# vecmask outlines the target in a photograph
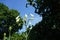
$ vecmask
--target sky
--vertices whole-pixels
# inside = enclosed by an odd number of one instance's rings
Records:
[[[34,15],[34,19],[31,23],[33,24],[31,25],[34,25],[40,21],[42,20],[42,16],[41,18],[38,14],[34,13],[35,9],[31,6],[27,6],[29,7],[27,9],[26,6],[27,1],[25,0],[0,0],[0,3],[2,3],[6,5],[6,7],[7,5],[9,9],[14,9],[19,11],[17,12],[19,12],[21,17],[24,18],[24,15],[27,14],[29,19],[31,17],[28,15],[33,14]],[[24,25],[23,24],[23,29],[21,30],[18,31],[20,32],[25,31],[26,30]]]

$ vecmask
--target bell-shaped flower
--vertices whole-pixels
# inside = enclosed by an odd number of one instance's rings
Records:
[[[28,16],[27,15],[26,13],[23,20],[25,22],[26,21]]]
[[[26,19],[28,17],[26,13],[25,16]]]
[[[6,33],[4,33],[4,36],[6,36]]]
[[[12,29],[11,25],[9,28],[10,32]]]
[[[30,18],[30,20],[33,20],[35,18]]]
[[[55,29],[56,27],[56,25],[53,25],[52,29]]]
[[[30,20],[33,20],[34,19],[34,15],[32,14],[29,15],[31,16]]]
[[[20,19],[18,19],[20,18],[16,19],[16,22],[19,22]]]
[[[30,31],[32,28],[33,27],[30,27]]]
[[[20,24],[19,22],[18,26],[22,25]]]
[[[18,16],[15,18],[18,19],[20,17]]]
[[[29,15],[32,17],[34,17],[34,15],[32,14]]]

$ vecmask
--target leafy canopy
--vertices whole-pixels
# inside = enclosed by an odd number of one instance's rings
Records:
[[[3,36],[3,33],[6,33],[8,37],[9,29],[9,27],[13,28],[11,30],[11,34],[17,31],[22,28],[22,26],[23,22],[21,17],[19,17],[19,22],[16,22],[16,17],[19,16],[19,12],[17,10],[11,9],[10,9],[5,5],[1,3],[0,4],[0,38],[4,37]]]

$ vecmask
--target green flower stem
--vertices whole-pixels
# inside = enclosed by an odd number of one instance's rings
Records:
[[[2,40],[6,40],[6,33],[4,33],[4,39]]]
[[[25,21],[25,25],[26,29],[27,30],[27,23]],[[27,31],[26,32],[26,40],[27,40]]]
[[[11,33],[12,27],[10,25],[9,30],[9,40],[11,40]]]
[[[3,40],[5,40],[5,35],[4,38]]]
[[[9,40],[11,39],[11,34],[10,36],[11,32],[10,30],[9,33]]]

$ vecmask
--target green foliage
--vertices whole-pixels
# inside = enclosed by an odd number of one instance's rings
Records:
[[[18,17],[16,16],[20,14],[19,13],[17,10],[11,9],[13,10],[9,10],[9,14],[14,17]],[[14,15],[13,16],[13,14],[14,14]]]
[[[37,0],[32,1],[34,2],[34,7],[32,4],[31,7],[32,5],[35,9],[35,13],[40,14],[38,15],[42,16],[42,21],[35,25],[35,26],[31,31],[30,35],[29,36],[29,40],[60,40],[60,38],[57,36],[60,36],[60,20],[59,22],[60,18],[60,0],[39,0],[41,1]],[[27,3],[30,5],[31,2]]]
[[[22,28],[22,26],[23,22],[21,17],[19,17],[19,22],[17,24],[16,19],[16,18],[19,14],[20,13],[16,10],[12,9],[11,10],[5,5],[1,3],[0,4],[0,39],[4,38],[3,37],[3,34],[6,33],[8,37],[9,31],[9,29],[10,25],[12,29],[11,30],[11,34],[12,34]]]
[[[18,33],[16,33],[12,34],[11,39],[12,40],[25,40],[25,33],[23,32],[22,34]]]

